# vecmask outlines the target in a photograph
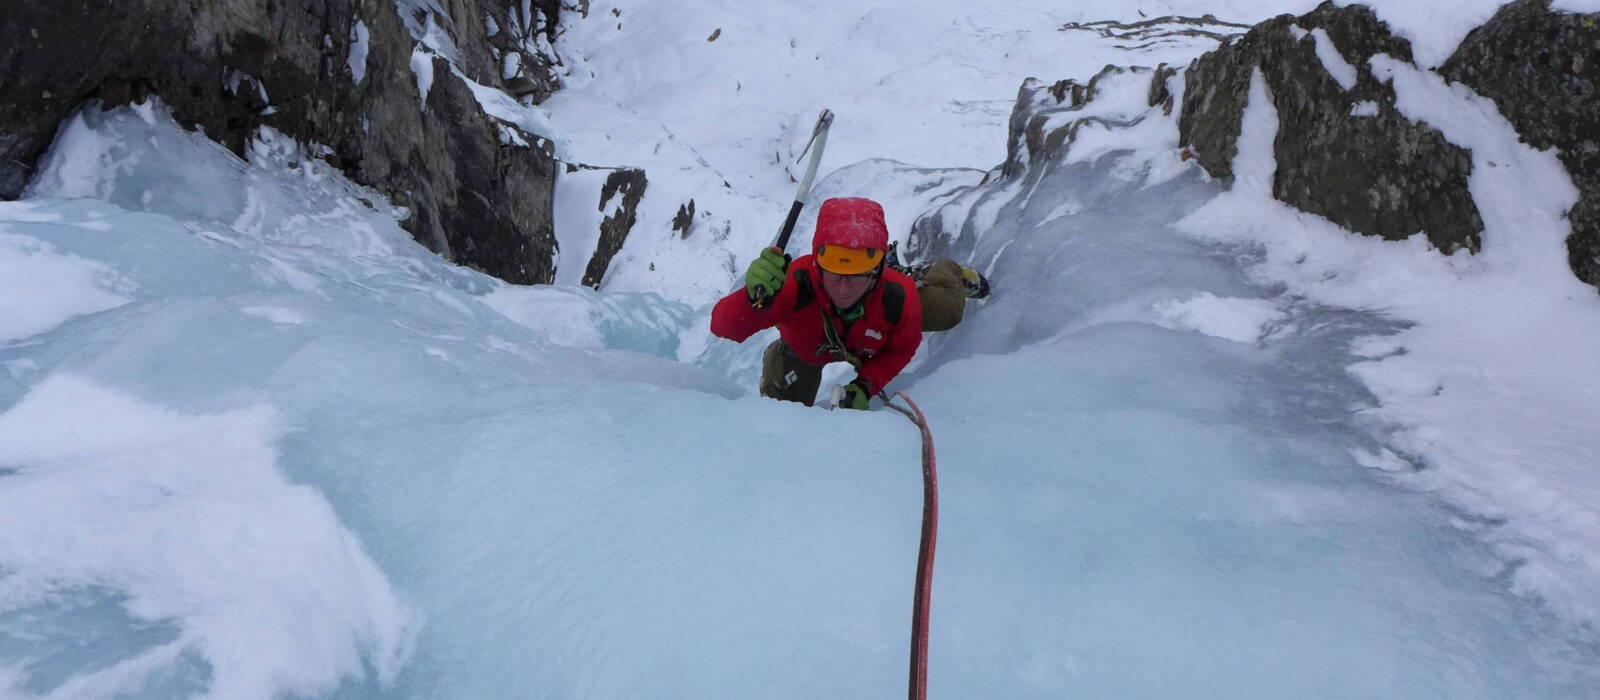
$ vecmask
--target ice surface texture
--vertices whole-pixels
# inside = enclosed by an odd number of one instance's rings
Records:
[[[917,435],[896,414],[821,411],[757,398],[742,374],[757,346],[714,346],[704,338],[703,312],[660,297],[560,288],[516,289],[444,263],[411,243],[380,203],[268,137],[245,164],[166,122],[127,111],[85,119],[31,201],[0,205],[7,259],[47,250],[121,305],[77,308],[0,350],[0,676],[12,695],[277,697],[889,697],[902,688],[920,496]],[[1305,303],[1264,308],[1245,253],[1171,230],[1218,193],[1195,172],[1152,183],[1118,151],[1046,172],[1027,189],[1001,190],[967,251],[996,281],[996,294],[935,344],[903,383],[927,410],[940,448],[943,526],[933,600],[930,686],[944,697],[1586,697],[1594,687],[1594,653],[1536,603],[1507,591],[1498,557],[1473,536],[1484,523],[1375,478],[1351,453],[1378,447],[1350,410],[1373,399],[1344,369],[1354,338],[1397,330],[1383,316]],[[68,162],[106,163],[71,174]]]

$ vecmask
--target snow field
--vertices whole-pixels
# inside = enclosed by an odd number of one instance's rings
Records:
[[[1179,226],[1206,239],[1246,243],[1259,248],[1265,258],[1251,270],[1260,281],[1287,284],[1289,293],[1319,302],[1382,313],[1415,325],[1387,338],[1351,370],[1380,400],[1365,412],[1384,426],[1386,464],[1399,455],[1416,465],[1395,477],[1501,525],[1479,528],[1481,537],[1499,552],[1513,590],[1542,599],[1563,616],[1581,625],[1593,625],[1600,608],[1589,584],[1600,571],[1600,552],[1592,525],[1600,520],[1600,491],[1589,474],[1600,453],[1587,418],[1594,410],[1596,393],[1576,378],[1600,374],[1600,362],[1586,349],[1600,338],[1600,300],[1567,269],[1564,214],[1578,194],[1554,154],[1526,148],[1490,101],[1380,55],[1372,69],[1395,84],[1402,112],[1440,128],[1448,139],[1472,150],[1475,167],[1469,185],[1486,223],[1481,254],[1441,256],[1419,236],[1398,243],[1353,236],[1323,220],[1290,209],[1270,199],[1271,142],[1277,123],[1258,78],[1236,164],[1240,185]]]
[[[592,165],[643,167],[651,176],[635,231],[610,269],[606,291],[652,291],[698,306],[716,300],[732,284],[753,252],[769,243],[787,211],[805,163],[796,163],[822,107],[837,113],[819,178],[840,167],[871,159],[885,159],[920,168],[988,170],[1004,161],[1006,126],[1019,84],[1031,75],[1049,80],[1087,77],[1106,64],[1181,64],[1216,43],[1188,36],[1134,51],[1118,48],[1128,43],[1085,31],[1062,31],[1064,23],[1133,15],[1124,4],[1027,1],[986,8],[980,16],[961,3],[900,0],[846,12],[822,11],[812,3],[785,1],[759,5],[718,0],[681,5],[603,1],[591,2],[587,16],[565,13],[559,49],[567,67],[564,89],[535,110],[547,115],[559,158]],[[684,247],[669,225],[679,206],[693,199],[700,217],[692,245]],[[1152,2],[1146,14],[1183,11],[1199,17],[1201,5]],[[1264,12],[1241,4],[1236,8],[1249,15]]]

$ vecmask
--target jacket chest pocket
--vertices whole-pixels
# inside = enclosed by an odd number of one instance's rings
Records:
[[[873,356],[882,348],[887,339],[887,331],[880,328],[867,327],[852,329],[850,344],[865,359]]]

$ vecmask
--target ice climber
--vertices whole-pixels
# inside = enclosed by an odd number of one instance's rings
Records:
[[[748,267],[745,286],[719,301],[712,312],[711,329],[716,336],[742,342],[763,329],[777,326],[780,337],[765,349],[760,391],[763,396],[812,405],[820,384],[823,365],[844,360],[856,368],[856,377],[833,392],[838,406],[861,410],[911,361],[926,331],[948,330],[961,321],[967,297],[980,298],[988,294],[988,283],[976,271],[945,259],[912,271],[922,283],[886,261],[891,257],[884,211],[876,201],[863,198],[831,198],[820,205],[811,253],[790,262],[777,248],[766,248]]]

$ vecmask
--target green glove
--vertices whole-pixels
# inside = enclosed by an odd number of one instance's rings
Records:
[[[763,249],[760,254],[749,266],[746,277],[746,290],[752,302],[764,302],[776,296],[781,288],[786,277],[786,270],[789,260],[776,247]]]
[[[838,388],[836,407],[858,410],[868,410],[870,398],[874,395],[865,381],[858,378],[851,382]]]

